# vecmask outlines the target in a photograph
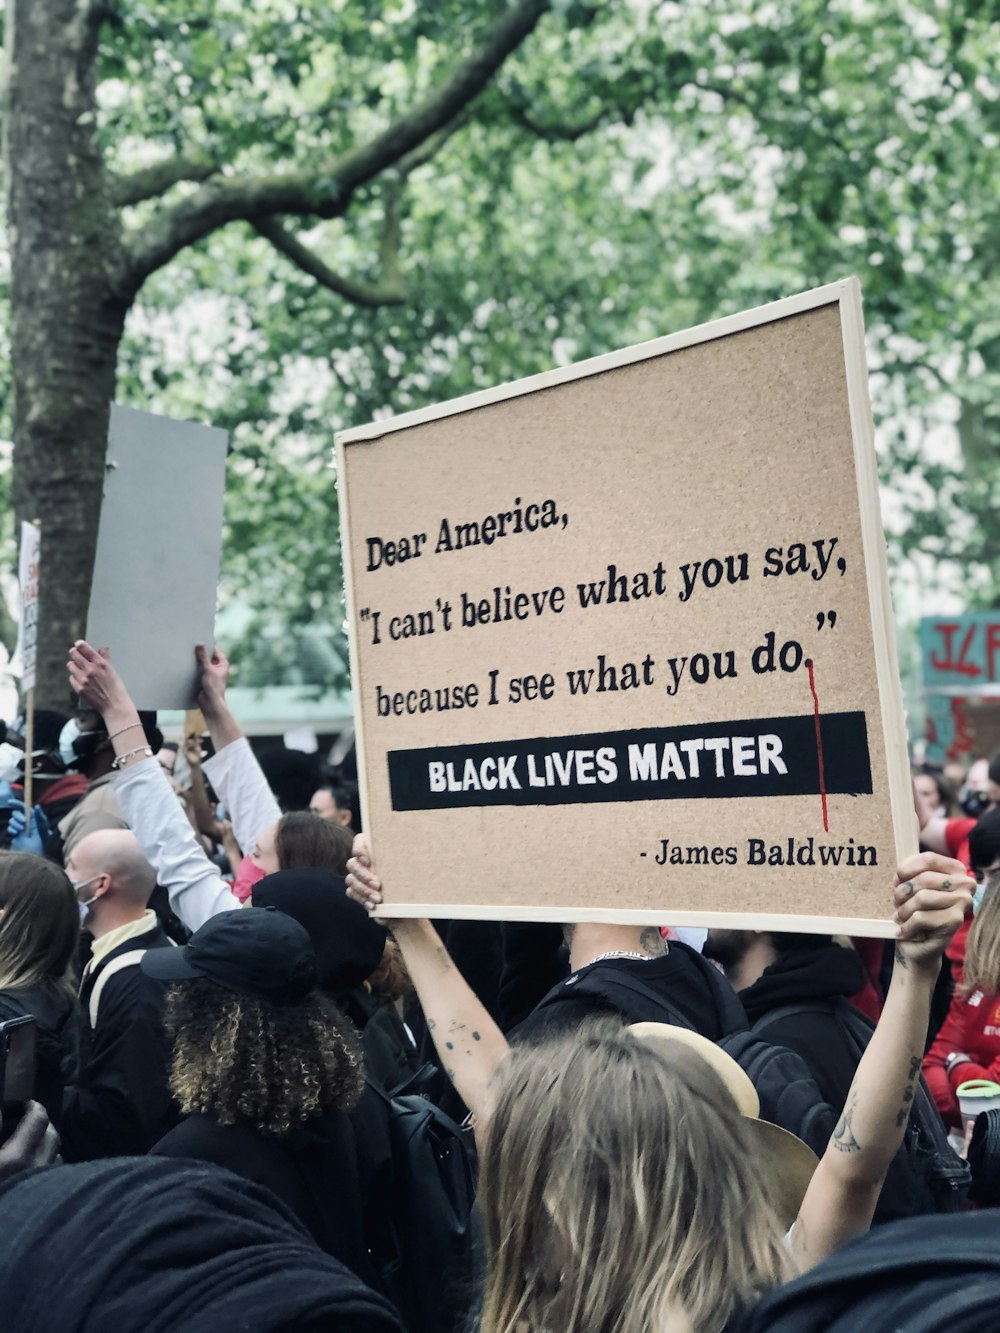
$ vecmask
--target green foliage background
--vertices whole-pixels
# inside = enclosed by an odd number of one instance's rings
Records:
[[[406,303],[365,309],[321,288],[246,224],[232,225],[181,255],[146,284],[131,315],[120,364],[119,400],[149,410],[216,422],[232,432],[222,598],[240,597],[255,614],[238,651],[244,682],[300,672],[316,627],[339,628],[343,617],[332,443],[336,429],[474,390],[665,333],[854,273],[863,285],[893,560],[958,580],[971,604],[991,604],[1000,590],[1000,279],[1000,99],[1000,8],[996,3],[798,0],[603,4],[559,3],[435,155],[404,180],[382,179],[339,221],[294,230],[339,274],[378,284],[386,192],[403,190],[399,261]],[[106,30],[98,134],[110,169],[126,172],[181,152],[233,174],[298,167],[352,147],[411,105],[497,15],[492,2],[321,0],[122,0]],[[327,680],[339,672],[336,657],[317,655],[311,673]],[[8,386],[0,379],[0,436],[9,434]]]

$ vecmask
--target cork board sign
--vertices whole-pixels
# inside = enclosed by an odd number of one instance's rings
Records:
[[[859,285],[849,280],[702,327],[430,409],[350,431],[338,439],[340,502],[364,820],[391,915],[735,925],[889,935],[892,869],[917,848],[878,498]]]

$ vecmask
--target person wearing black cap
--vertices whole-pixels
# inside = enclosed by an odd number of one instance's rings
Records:
[[[370,1282],[377,1281],[365,1243],[356,1145],[348,1111],[360,1097],[363,1082],[361,1054],[354,1030],[332,1002],[317,990],[316,956],[305,928],[275,908],[249,908],[215,915],[181,948],[148,951],[140,964],[148,975],[173,984],[168,992],[164,1022],[173,1045],[170,1085],[185,1118],[152,1148],[155,1155],[209,1160],[271,1189],[300,1218],[320,1246]]]

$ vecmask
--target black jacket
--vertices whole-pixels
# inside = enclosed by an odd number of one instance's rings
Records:
[[[366,1282],[377,1285],[377,1279],[367,1252],[356,1139],[349,1114],[334,1110],[315,1115],[283,1137],[266,1134],[245,1123],[223,1125],[207,1114],[189,1114],[152,1149],[153,1155],[209,1161],[269,1189],[295,1213],[323,1250],[341,1260]]]
[[[82,1023],[78,1009],[71,995],[52,982],[45,981],[32,988],[0,991],[0,1022],[29,1015],[35,1019],[36,1067],[35,1099],[43,1105],[56,1128],[63,1132],[62,1109],[65,1089],[73,1083],[77,1076]]]
[[[597,968],[612,979],[616,973],[633,978],[661,998],[665,1010],[673,1011],[694,1030],[713,1041],[733,1031],[745,1028],[745,1018],[735,994],[721,975],[707,973],[712,966],[682,944],[671,942],[666,955],[645,961],[613,958],[590,964],[556,985],[508,1035],[512,1042],[533,1041],[574,1030],[589,1018],[622,1014],[630,1021],[637,1021],[636,1016],[599,995],[585,992],[579,982]]]
[[[841,1015],[849,997],[863,985],[863,968],[859,957],[852,951],[832,943],[781,955],[754,984],[739,993],[752,1025],[784,1005],[820,1002],[821,1010],[789,1015],[766,1025],[761,1035],[771,1042],[798,1052],[809,1069],[823,1097],[839,1117],[846,1101],[857,1067],[855,1048]],[[876,1225],[913,1215],[918,1190],[904,1144],[890,1166],[873,1220]],[[868,1021],[854,1010],[851,1026],[856,1029]]]
[[[165,985],[145,975],[138,965],[128,966],[109,977],[101,992],[96,1028],[90,1029],[89,1001],[99,977],[113,960],[132,951],[172,946],[159,925],[117,946],[84,978],[79,996],[85,1032],[78,1084],[68,1091],[63,1114],[63,1159],[70,1161],[146,1153],[179,1118],[169,1090],[170,1045],[162,1024]]]

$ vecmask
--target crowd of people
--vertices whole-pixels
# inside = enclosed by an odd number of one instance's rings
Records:
[[[226,702],[226,657],[198,648],[205,733],[165,745],[154,716],[137,711],[108,654],[80,641],[69,652],[68,683],[80,705],[74,714],[37,713],[31,753],[13,719],[0,746],[0,1033],[32,1021],[36,1072],[30,1101],[4,1105],[0,1144],[0,1326],[11,1333],[75,1330],[398,1330],[415,1333],[755,1333],[759,1330],[981,1328],[999,1300],[1000,1110],[968,1111],[1000,1078],[1000,754],[956,774],[914,769],[914,802],[922,850],[886,878],[886,904],[898,932],[891,942],[742,930],[670,931],[668,921],[634,925],[382,920],[383,887],[361,829],[356,787],[290,750],[257,755]],[[24,810],[26,770],[32,774],[33,806]]]

